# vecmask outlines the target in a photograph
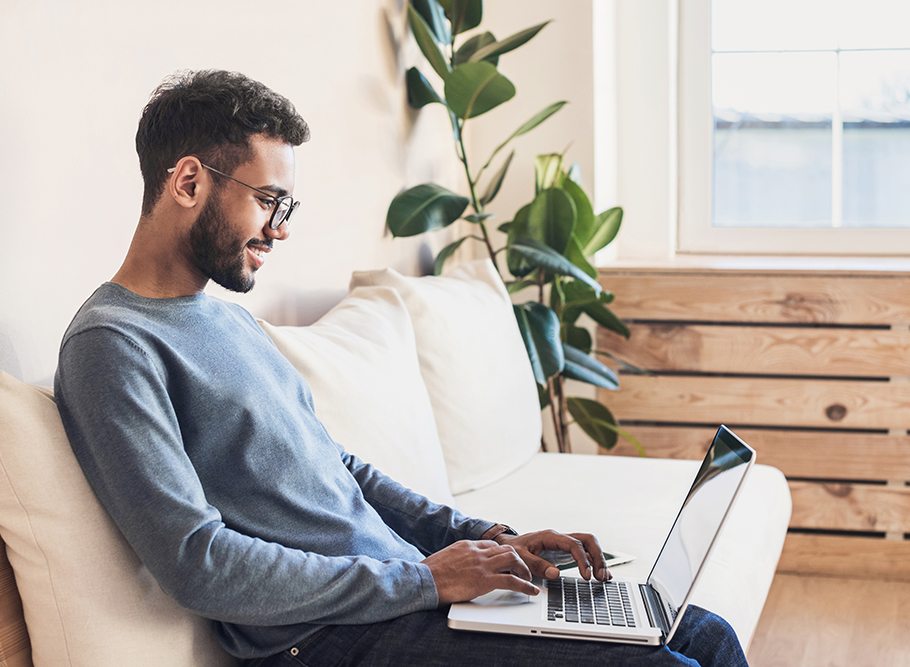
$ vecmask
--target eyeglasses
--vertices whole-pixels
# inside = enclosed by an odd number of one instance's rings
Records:
[[[263,195],[269,200],[272,210],[268,225],[270,229],[274,230],[279,228],[283,222],[289,227],[290,221],[300,204],[299,200],[296,201],[289,195],[277,197],[268,192],[254,187],[242,182],[227,174],[204,164],[200,163],[206,169],[220,175]],[[168,173],[174,173],[176,166],[167,170]]]

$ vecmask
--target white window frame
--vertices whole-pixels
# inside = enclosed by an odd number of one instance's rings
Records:
[[[906,256],[910,245],[910,229],[826,228],[801,229],[785,228],[747,228],[713,227],[712,222],[713,173],[713,116],[711,90],[711,0],[679,0],[679,63],[678,133],[679,137],[678,171],[679,199],[677,237],[678,241],[677,252],[687,254],[707,254],[833,256]],[[835,173],[834,222],[836,226],[841,206],[839,176]],[[836,127],[834,149],[838,147]]]

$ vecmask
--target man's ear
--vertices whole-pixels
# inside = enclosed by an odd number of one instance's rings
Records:
[[[177,164],[173,169],[166,186],[167,193],[181,206],[185,208],[195,208],[203,198],[205,187],[202,177],[203,168],[201,162],[195,156],[188,156],[179,160]]]

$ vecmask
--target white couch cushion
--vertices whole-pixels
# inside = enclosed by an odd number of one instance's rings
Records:
[[[338,305],[315,323],[307,327],[275,326],[260,320],[260,324],[283,354],[303,376],[312,390],[317,415],[337,442],[397,481],[439,503],[451,504],[453,499],[448,487],[444,461],[429,396],[421,377],[413,331],[407,309],[396,291],[387,287],[366,287],[356,289]]]
[[[612,569],[617,578],[646,579],[700,465],[697,461],[571,454],[539,453],[519,470],[499,482],[456,498],[457,508],[469,515],[481,513],[507,523],[520,532],[551,528],[567,532],[590,532],[596,535],[605,551],[612,549],[637,556],[635,561]],[[744,648],[749,645],[770,587],[789,522],[791,507],[789,488],[781,472],[768,466],[754,465],[693,596],[693,603],[719,614],[733,626]]]
[[[505,287],[489,259],[464,264],[444,277],[405,277],[392,269],[354,273],[350,286],[383,285],[394,287],[405,301],[414,328],[421,372],[429,393],[445,458],[451,491],[457,494],[482,487],[504,477],[524,463],[539,450],[542,426],[535,381]]]
[[[0,373],[0,530],[22,599],[35,665],[64,665],[101,667],[144,666],[221,667],[238,663],[217,646],[209,622],[183,609],[166,596],[126,542],[90,488],[70,448],[50,390],[23,384],[8,374]]]

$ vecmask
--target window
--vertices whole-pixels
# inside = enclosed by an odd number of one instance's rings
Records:
[[[910,3],[902,0],[680,0],[679,117],[679,249],[684,252],[875,255],[906,254],[910,247],[910,31]]]

